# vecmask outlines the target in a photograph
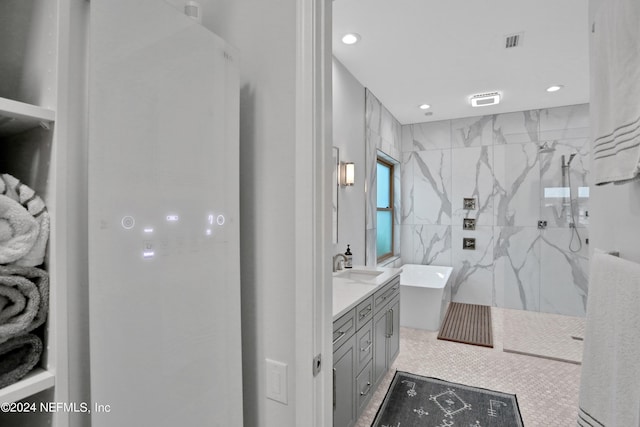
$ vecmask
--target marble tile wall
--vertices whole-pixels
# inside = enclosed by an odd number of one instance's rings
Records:
[[[457,301],[569,315],[583,316],[586,309],[588,252],[585,240],[588,236],[589,180],[589,127],[588,104],[459,119],[402,126],[400,241],[402,261],[408,263],[450,265],[454,267],[453,300]],[[462,237],[476,238],[476,250],[463,250]],[[476,230],[463,230],[463,218],[475,218]],[[474,210],[466,210],[462,198],[474,198],[478,207]],[[569,180],[574,201],[573,217],[569,201]],[[539,153],[539,146],[544,143],[555,150]],[[538,229],[538,220],[547,221],[547,229]],[[563,167],[571,154],[575,155],[569,168]],[[575,233],[577,229],[582,244],[581,248]]]
[[[394,171],[394,226],[396,231],[394,235],[394,253],[399,255],[401,251],[402,196],[403,192],[402,141],[402,126],[372,93],[367,89],[365,93],[365,153],[366,183],[365,187],[366,213],[365,223],[366,229],[365,237],[366,245],[365,261],[366,265],[373,266],[377,265],[376,246],[376,194],[375,189],[377,188],[376,171],[377,158],[379,154],[395,164]]]

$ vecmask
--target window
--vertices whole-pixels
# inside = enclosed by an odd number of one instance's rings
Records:
[[[393,220],[394,216],[393,207],[393,164],[382,159],[378,158],[377,165],[377,235],[376,244],[377,258],[378,262],[393,256],[393,241],[394,231]]]

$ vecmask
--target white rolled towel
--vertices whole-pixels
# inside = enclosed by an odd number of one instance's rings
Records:
[[[46,206],[41,198],[29,187],[22,183],[16,178],[8,174],[2,174],[0,177],[0,194],[10,198],[17,202],[28,212],[38,225],[38,230],[36,238],[32,246],[28,252],[14,262],[17,265],[32,267],[37,266],[43,263],[50,230],[50,218]]]
[[[7,264],[12,263],[28,255],[34,246],[39,234],[39,227],[37,222],[18,202],[7,196],[0,195],[0,264]]]
[[[5,305],[0,307],[0,344],[12,337],[32,331],[44,324],[47,318],[49,309],[49,274],[40,268],[9,265],[0,267],[0,303]],[[17,295],[14,291],[18,291],[22,295]]]

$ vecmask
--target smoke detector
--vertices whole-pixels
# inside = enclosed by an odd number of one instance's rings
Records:
[[[494,105],[499,104],[501,97],[500,92],[490,92],[486,93],[476,94],[470,97],[470,100],[472,107],[477,107]]]

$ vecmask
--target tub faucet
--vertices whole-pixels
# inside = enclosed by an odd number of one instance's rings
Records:
[[[339,261],[339,257],[342,257],[343,261],[344,262],[348,261],[347,260],[346,256],[340,252],[333,257],[333,272],[336,272],[341,269],[339,265],[340,264],[336,265],[336,261]]]

